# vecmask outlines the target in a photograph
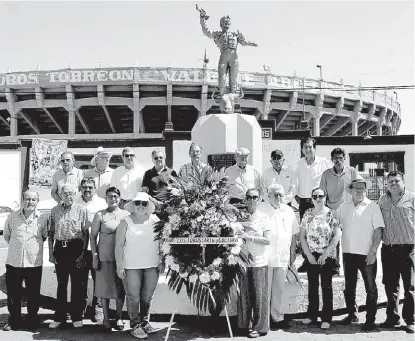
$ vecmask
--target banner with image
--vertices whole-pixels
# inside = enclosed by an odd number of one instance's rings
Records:
[[[52,183],[52,177],[55,171],[60,168],[60,156],[67,148],[67,140],[60,140],[38,139],[36,138],[32,140],[32,146],[30,156],[30,162],[29,185],[44,188],[50,188]]]

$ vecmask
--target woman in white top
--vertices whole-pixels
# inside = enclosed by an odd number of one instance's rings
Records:
[[[305,262],[307,271],[308,283],[308,294],[309,304],[307,313],[309,317],[302,322],[307,325],[317,322],[319,307],[319,276],[321,279],[321,286],[323,303],[321,328],[326,330],[330,328],[333,312],[333,301],[332,278],[335,273],[338,266],[336,259],[336,247],[341,237],[341,225],[336,212],[325,206],[325,194],[323,190],[319,188],[312,189],[311,195],[314,208],[307,210],[304,215],[300,227],[300,241],[306,258]]]
[[[156,215],[152,214],[155,208],[147,193],[140,192],[124,207],[132,214],[122,220],[116,231],[116,236],[115,255],[117,266],[117,274],[123,281],[127,299],[127,307],[130,319],[131,335],[137,338],[145,338],[149,335],[158,331],[149,324],[149,314],[151,302],[153,296],[157,285],[161,266],[159,254],[160,248],[159,242],[154,240],[155,235],[154,230],[155,223],[159,220]]]

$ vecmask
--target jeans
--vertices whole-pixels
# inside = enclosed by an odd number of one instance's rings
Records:
[[[336,261],[331,258],[327,258],[324,265],[312,264],[307,261],[308,294],[308,298],[309,304],[307,312],[308,316],[311,320],[316,321],[318,317],[319,309],[319,283],[321,278],[321,284],[323,307],[321,316],[322,322],[326,322],[331,323],[333,314],[333,297],[332,280]],[[313,251],[313,255],[317,261],[322,254]]]
[[[132,328],[143,323],[148,323],[151,304],[158,281],[159,275],[158,267],[153,268],[139,269],[125,269],[126,276],[123,282],[127,298],[127,308],[130,319],[130,326]]]
[[[7,299],[7,303],[9,314],[9,323],[13,325],[21,323],[21,310],[22,288],[23,280],[25,282],[27,301],[28,318],[36,321],[39,308],[42,271],[42,266],[25,268],[21,267],[14,267],[6,264],[6,277]]]
[[[377,261],[370,265],[366,265],[366,255],[344,253],[343,256],[345,283],[344,297],[345,295],[346,307],[349,315],[357,315],[356,295],[357,275],[360,270],[364,282],[366,293],[366,311],[367,309],[366,320],[367,323],[374,323],[376,317],[378,293],[376,282],[375,282],[377,270]]]
[[[402,312],[402,317],[407,324],[414,324],[414,244],[404,244],[402,245],[383,245],[381,251],[381,257],[383,269],[383,281],[387,298],[387,304],[386,313],[388,321],[398,322],[401,319],[398,313],[399,297],[399,279],[402,277],[404,292],[404,300]]]

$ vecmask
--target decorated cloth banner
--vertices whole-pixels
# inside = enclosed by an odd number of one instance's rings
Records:
[[[60,169],[60,156],[67,148],[67,140],[58,140],[40,139],[36,138],[32,140],[32,146],[30,156],[30,162],[29,185],[44,188],[50,188],[52,183],[52,177],[56,170]]]
[[[165,242],[171,244],[238,244],[238,238],[236,237],[196,237],[194,238],[167,238],[166,237]]]

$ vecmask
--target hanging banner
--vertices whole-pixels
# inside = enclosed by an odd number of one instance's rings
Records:
[[[30,156],[30,162],[29,185],[44,188],[51,188],[53,174],[60,168],[60,157],[63,152],[67,150],[67,140],[60,140],[38,139],[36,138],[32,140],[32,146]]]

